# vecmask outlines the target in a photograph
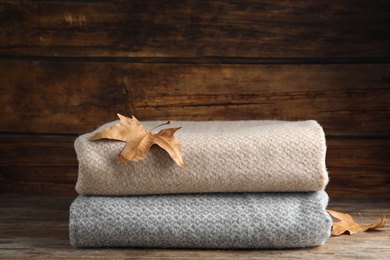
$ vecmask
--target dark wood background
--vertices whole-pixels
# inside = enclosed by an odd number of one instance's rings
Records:
[[[116,119],[116,114],[135,115],[138,119],[205,120],[273,119],[293,120],[316,119],[325,129],[328,144],[327,165],[331,179],[327,189],[332,198],[390,198],[390,1],[341,0],[279,1],[270,0],[146,1],[0,1],[0,115],[0,193],[76,194],[74,188],[77,177],[77,161],[73,146],[74,139],[80,134],[91,131],[101,124]]]

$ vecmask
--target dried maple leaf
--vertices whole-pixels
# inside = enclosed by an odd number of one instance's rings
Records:
[[[348,233],[351,235],[359,232],[363,232],[369,230],[373,230],[379,228],[384,227],[387,221],[385,216],[383,215],[381,219],[369,225],[363,225],[357,224],[349,214],[347,214],[331,210],[327,210],[329,214],[338,219],[342,221],[337,222],[333,222],[332,227],[332,235],[336,235],[334,236],[340,235],[344,233]]]
[[[107,139],[119,140],[128,143],[117,159],[118,162],[137,161],[144,158],[152,145],[156,144],[168,152],[172,159],[181,167],[185,168],[186,166],[182,159],[180,144],[173,136],[175,132],[181,128],[181,127],[165,129],[156,134],[149,132],[147,132],[140,122],[134,117],[130,118],[117,114],[120,119],[119,123],[98,132],[91,137],[90,140]]]

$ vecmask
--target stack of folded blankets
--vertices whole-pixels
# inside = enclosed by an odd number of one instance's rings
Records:
[[[70,206],[70,240],[72,245],[78,247],[142,247],[165,248],[296,248],[322,245],[331,232],[331,218],[326,211],[328,197],[324,189],[328,182],[328,175],[325,164],[326,145],[324,131],[317,122],[310,120],[293,122],[283,121],[218,121],[198,122],[176,121],[174,125],[183,127],[174,134],[180,144],[186,168],[179,167],[170,157],[168,153],[156,145],[152,147],[144,160],[119,163],[115,160],[127,144],[123,142],[110,140],[90,141],[90,137],[99,131],[118,123],[112,122],[102,126],[93,132],[78,137],[74,143],[80,165],[76,190],[80,194]],[[150,129],[160,123],[155,121],[141,122],[146,129]]]

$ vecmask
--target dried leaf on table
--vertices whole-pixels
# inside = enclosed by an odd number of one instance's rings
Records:
[[[338,219],[342,221],[337,222],[333,222],[332,227],[332,235],[336,235],[334,236],[340,235],[344,233],[348,233],[351,235],[359,232],[363,232],[369,230],[373,230],[379,228],[384,227],[387,221],[385,216],[383,215],[381,219],[369,225],[361,225],[355,222],[352,217],[348,214],[343,213],[331,210],[327,210],[329,214]]]
[[[173,136],[175,132],[182,127],[164,129],[156,134],[149,132],[147,132],[140,122],[134,117],[130,118],[118,114],[120,121],[119,123],[98,132],[89,139],[92,141],[103,139],[112,139],[126,142],[128,144],[117,158],[117,162],[136,161],[144,159],[151,146],[156,144],[168,152],[172,159],[181,167],[185,168],[186,166],[182,159],[180,144]],[[171,122],[168,120],[167,124]]]

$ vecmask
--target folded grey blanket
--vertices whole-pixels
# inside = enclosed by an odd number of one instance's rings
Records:
[[[331,232],[331,219],[325,209],[328,202],[328,197],[325,191],[305,193],[244,193],[164,195],[126,196],[122,197],[79,196],[70,207],[70,240],[72,245],[78,247],[129,247],[184,248],[289,248],[310,247],[322,245]]]
[[[294,122],[280,121],[222,121],[194,122],[178,121],[171,127],[182,126],[175,134],[176,139],[181,143],[183,158],[188,168],[179,168],[170,157],[167,152],[156,146],[151,149],[144,160],[133,162],[117,163],[116,158],[126,146],[124,142],[110,140],[92,141],[88,139],[97,131],[118,123],[117,121],[105,125],[91,133],[85,134],[76,139],[75,146],[79,163],[79,173],[76,188],[78,193],[86,195],[130,195],[153,194],[192,193],[232,192],[295,192],[318,191],[323,190],[328,182],[328,176],[325,164],[326,144],[323,130],[317,122],[311,120]],[[142,123],[148,131],[161,122],[148,121]]]

